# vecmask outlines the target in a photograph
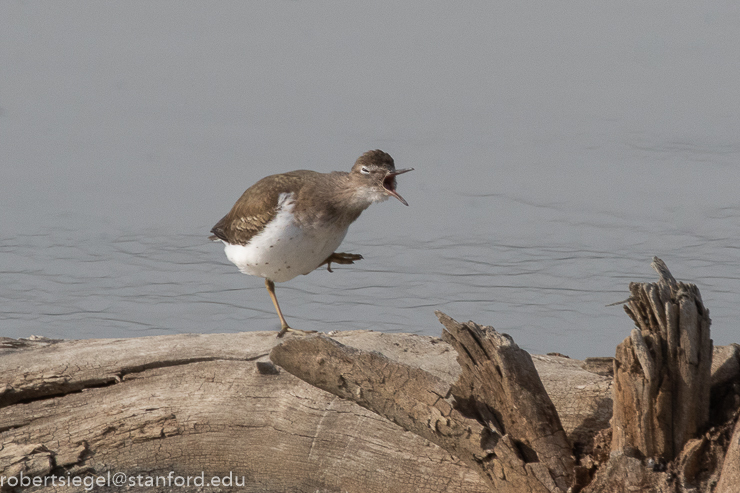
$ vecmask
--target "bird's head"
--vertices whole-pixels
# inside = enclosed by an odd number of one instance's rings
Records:
[[[385,200],[392,195],[404,204],[408,206],[408,203],[396,192],[396,176],[414,170],[411,168],[396,170],[393,159],[390,155],[380,150],[373,150],[365,153],[357,159],[350,173],[353,179],[359,186],[363,194],[367,194],[371,201],[376,202]]]

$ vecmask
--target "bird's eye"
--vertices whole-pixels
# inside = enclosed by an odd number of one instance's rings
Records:
[[[368,168],[363,166],[360,171],[361,171],[362,174],[369,174],[370,172]]]

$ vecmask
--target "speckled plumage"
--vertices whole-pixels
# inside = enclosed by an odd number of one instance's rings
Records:
[[[278,200],[277,211],[263,229],[251,237],[246,245],[225,243],[225,252],[229,260],[237,266],[242,273],[262,277],[277,282],[285,282],[301,274],[308,274],[320,265],[338,248],[347,232],[348,226],[339,221],[323,222],[314,222],[310,227],[298,225],[294,211],[296,207],[295,193],[282,193]]]
[[[297,225],[302,228],[315,228],[318,223],[332,223],[346,230],[372,202],[360,200],[354,201],[350,199],[354,191],[351,186],[349,172],[320,173],[307,170],[299,170],[282,174],[268,176],[247,189],[228,214],[217,223],[212,230],[214,236],[230,244],[247,245],[254,236],[260,233],[268,222],[274,219],[279,210],[279,199],[282,194],[290,194],[295,205],[292,211]]]
[[[351,225],[369,205],[393,196],[408,205],[395,190],[395,176],[410,170],[396,170],[392,157],[379,149],[363,154],[355,163],[350,172],[321,173],[305,170],[301,170],[265,177],[246,190],[230,211],[212,229],[211,240],[222,240],[227,257],[244,273],[265,278],[267,286],[283,326],[283,332],[288,329],[274,295],[273,282],[284,282],[300,274],[306,274],[327,262],[351,263],[362,256],[335,253]]]

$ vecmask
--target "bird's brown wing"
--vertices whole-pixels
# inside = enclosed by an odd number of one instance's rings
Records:
[[[230,244],[239,245],[245,245],[257,234],[263,229],[266,224],[274,218],[278,210],[278,203],[280,195],[284,193],[296,193],[315,172],[300,170],[284,174],[272,175],[264,178],[245,191],[228,214],[223,217],[211,230],[212,235],[208,239],[217,240],[222,240]]]

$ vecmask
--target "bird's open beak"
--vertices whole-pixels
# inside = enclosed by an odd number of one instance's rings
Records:
[[[414,168],[405,168],[407,169],[396,170],[387,174],[383,181],[383,186],[389,194],[395,197],[405,205],[408,206],[408,204],[396,191],[396,183],[395,176],[414,170]]]

